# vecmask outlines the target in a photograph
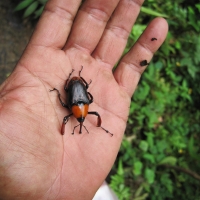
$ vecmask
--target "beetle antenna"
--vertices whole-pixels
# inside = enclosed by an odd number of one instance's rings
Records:
[[[82,125],[84,127],[88,134],[89,132],[86,127],[86,126],[83,125],[83,123],[81,123],[77,125],[76,125],[73,130],[72,134],[74,134],[74,132],[77,126],[78,127],[80,125],[80,129],[79,134],[83,133],[82,132]]]
[[[85,129],[89,135],[89,131],[87,130],[86,126],[85,126],[82,124]]]
[[[101,126],[100,126],[105,132],[110,134],[112,138],[113,134],[111,133],[107,130]]]
[[[74,134],[75,128],[79,126],[81,124],[79,124],[75,126],[73,130],[72,134]]]

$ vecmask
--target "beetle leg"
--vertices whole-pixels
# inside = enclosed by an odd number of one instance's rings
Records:
[[[92,82],[91,78],[89,83],[87,83],[88,87],[89,87],[89,86]],[[83,79],[83,78],[82,77],[82,79]]]
[[[88,112],[88,114],[92,114],[97,116],[98,117],[97,122],[97,127],[101,127],[104,131],[108,133],[112,136],[114,135],[107,130],[101,126],[101,121],[102,123],[101,118],[98,112],[94,111],[90,112]]]
[[[89,98],[90,96],[89,103],[90,105],[93,101],[93,97],[88,91]]]
[[[86,89],[88,89],[90,84],[91,84],[92,80],[90,78],[90,82],[88,83],[85,81],[83,77],[80,77],[83,82],[84,82]]]
[[[81,70],[79,72],[79,77],[81,77],[81,73],[83,69],[83,66],[81,66]]]
[[[68,122],[69,118],[73,115],[71,112],[71,114],[64,117],[63,120],[61,131],[61,134],[64,135],[65,129],[65,124]]]
[[[94,111],[95,112],[92,111],[87,113],[89,114],[96,115],[98,117],[97,122],[97,127],[101,127],[101,121],[102,123],[101,119],[100,114],[99,116],[98,112]]]
[[[75,70],[73,68],[71,72],[69,75],[67,80],[66,81],[64,88],[64,89],[67,93],[68,89],[67,88],[68,82],[72,74]]]
[[[87,90],[90,84],[91,84],[92,80],[90,78],[90,82],[88,84],[82,76],[81,78],[81,73],[83,69],[83,65],[81,69],[79,72],[79,76],[84,83],[85,83],[86,88]]]
[[[54,88],[52,90],[48,90],[51,92],[55,90],[57,91],[59,100],[62,106],[68,108],[69,109],[68,105],[67,105],[63,102],[62,102],[60,93],[58,89]]]

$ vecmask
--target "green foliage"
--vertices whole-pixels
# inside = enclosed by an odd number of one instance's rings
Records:
[[[23,17],[26,18],[26,17],[34,15],[34,18],[38,18],[41,14],[44,8],[44,6],[47,1],[48,0],[23,0],[15,7],[14,11],[19,11],[23,10],[24,12]]]
[[[117,173],[113,176],[111,176],[112,184],[111,182],[111,187],[116,188],[118,188],[117,192],[116,190],[116,195],[122,200],[124,200],[129,199],[130,195],[130,190],[125,184],[125,175],[121,160],[119,160]]]
[[[119,196],[119,199],[142,199],[160,200],[167,199],[198,200],[200,196],[200,176],[195,174],[199,172],[200,164],[200,148],[199,144],[200,138],[200,58],[200,22],[199,18],[200,4],[198,1],[191,3],[185,0],[178,0],[175,2],[161,0],[157,1],[153,0],[146,0],[139,18],[131,33],[125,52],[132,46],[146,27],[147,22],[157,16],[166,16],[169,24],[169,32],[166,40],[143,75],[138,87],[132,99],[127,129],[117,160],[121,162],[121,167],[123,167],[123,176],[115,171],[117,166],[113,166],[113,172],[116,172],[112,177],[110,185]],[[123,194],[119,195],[119,189],[119,185],[115,185],[115,178],[119,175],[124,188],[128,191],[130,196],[126,198]]]

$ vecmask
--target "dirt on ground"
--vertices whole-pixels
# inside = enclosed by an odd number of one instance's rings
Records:
[[[0,1],[0,84],[8,77],[13,70],[16,65],[26,46],[32,33],[33,29],[33,24],[29,23],[27,19],[22,19],[22,17],[21,13],[19,13],[13,12],[14,8],[17,4],[13,4],[11,0],[6,0],[8,1]]]

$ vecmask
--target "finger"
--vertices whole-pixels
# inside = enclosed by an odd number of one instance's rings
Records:
[[[62,48],[66,42],[68,36],[75,16],[80,4],[81,0],[72,1],[68,0],[63,1],[57,0],[49,0],[45,7],[42,15],[38,23],[34,33],[31,39],[30,44],[41,46],[57,48]]]
[[[147,66],[141,66],[140,62],[144,60],[148,62],[152,59],[153,55],[158,49],[161,45],[165,39],[167,34],[168,29],[168,25],[165,19],[161,18],[156,18],[150,23],[144,32],[135,44],[127,54],[123,57],[114,73],[114,76],[119,85],[127,92],[130,97],[131,97],[137,85],[142,74],[146,67]],[[152,40],[152,38],[156,38],[158,40]]]
[[[117,61],[118,61],[122,54],[126,45],[127,41],[129,35],[133,25],[140,11],[140,8],[143,2],[143,0],[132,0],[134,1],[121,0],[118,5],[114,13],[105,30],[101,40],[98,45],[93,54],[93,58],[99,59],[105,63],[109,64],[111,68],[112,68]]]
[[[80,9],[73,26],[73,28],[68,41],[66,45],[65,50],[72,47],[79,48],[86,51],[86,52],[91,53],[95,48],[101,37],[108,20],[109,19],[119,0],[95,0],[97,1],[91,0],[87,0]]]

